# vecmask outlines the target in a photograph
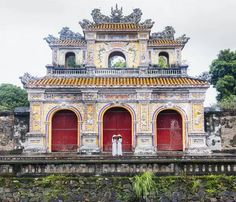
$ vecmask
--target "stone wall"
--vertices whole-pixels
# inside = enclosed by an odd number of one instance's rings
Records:
[[[208,135],[207,142],[208,146],[210,146],[212,150],[219,151],[226,151],[233,152],[236,148],[236,111],[217,111],[205,110],[205,129]]]
[[[18,107],[20,108],[17,108],[13,111],[0,112],[0,153],[8,152],[16,150],[20,148],[22,144],[25,140],[26,133],[29,131],[29,110],[28,108],[24,108]]]
[[[0,178],[0,201],[7,202],[13,201],[28,202],[34,202],[59,201],[64,202],[68,201],[89,202],[138,202],[136,201],[145,202],[143,201],[150,202],[158,201],[162,202],[181,201],[224,201],[231,202],[236,201],[236,194],[234,185],[236,182],[235,176],[214,176],[192,177],[180,176],[158,177],[152,176],[151,181],[152,185],[149,192],[144,192],[143,197],[138,195],[134,188],[134,183],[143,176],[135,177],[84,177],[78,176],[76,177],[51,175],[51,176],[40,178],[8,178],[10,177]],[[140,183],[138,187],[143,187]]]
[[[11,112],[0,112],[0,151],[5,150],[3,151],[12,150],[14,146],[13,139],[14,120],[14,114]]]

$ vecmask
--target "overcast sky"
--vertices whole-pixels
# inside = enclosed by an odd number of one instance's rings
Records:
[[[134,8],[141,8],[143,14],[142,19],[151,18],[155,23],[152,30],[154,32],[162,31],[166,25],[170,25],[174,27],[176,31],[176,37],[185,34],[191,38],[183,50],[183,59],[188,61],[189,67],[189,74],[194,77],[204,71],[208,71],[211,61],[217,57],[219,50],[229,48],[235,51],[236,47],[236,0],[0,0],[0,65],[1,69],[0,78],[0,83],[12,83],[22,87],[19,77],[28,71],[31,75],[38,76],[44,76],[46,73],[45,65],[51,63],[51,51],[46,42],[42,39],[49,34],[57,35],[57,34],[63,26],[69,26],[73,31],[82,33],[81,26],[77,23],[84,18],[91,20],[91,10],[94,8],[100,8],[103,13],[109,15],[111,6],[115,6],[116,3],[123,8],[124,15],[130,14]],[[211,89],[207,93],[206,106],[215,102],[215,91]]]

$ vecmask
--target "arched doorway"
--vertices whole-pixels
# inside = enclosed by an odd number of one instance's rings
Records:
[[[180,114],[177,111],[173,110],[164,110],[159,113],[157,117],[157,150],[160,151],[166,150],[175,151],[183,150],[183,139],[182,118]]]
[[[67,52],[65,56],[65,66],[66,68],[75,67],[76,66],[75,57],[75,53],[73,52]]]
[[[132,150],[132,120],[131,115],[129,111],[121,107],[115,107],[108,109],[105,113],[103,117],[103,151],[108,152],[112,151],[112,136],[120,134],[122,137],[122,150],[125,152],[131,152]]]
[[[169,67],[169,54],[166,52],[160,52],[159,54],[158,65],[163,68],[165,68]]]
[[[51,148],[52,152],[60,152],[73,151],[77,151],[78,135],[78,123],[76,114],[72,111],[68,110],[61,110],[57,112],[53,115],[52,122],[52,143]]]
[[[121,68],[126,67],[126,58],[124,54],[122,52],[118,51],[115,51],[111,53],[110,54],[108,58],[108,67],[111,68]]]

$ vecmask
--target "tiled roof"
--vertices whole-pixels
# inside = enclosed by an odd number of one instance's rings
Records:
[[[83,40],[70,39],[60,40],[60,39],[55,41],[51,43],[50,42],[50,46],[77,46],[75,47],[80,46],[86,46],[86,42],[87,41]]]
[[[90,31],[90,30],[107,31],[138,31],[147,30],[151,29],[151,25],[150,27],[145,26],[147,25],[142,25],[131,23],[106,23],[102,24],[97,24],[91,25],[84,29]]]
[[[181,46],[183,45],[180,41],[165,39],[150,39],[148,42],[148,46]]]
[[[209,85],[205,81],[197,79],[180,77],[153,77],[149,78],[139,77],[134,78],[126,77],[117,77],[113,78],[109,77],[93,77],[81,78],[73,77],[75,78],[50,77],[46,77],[44,78],[30,81],[28,84],[28,87],[52,87],[63,86],[67,87],[100,86],[108,86],[106,87],[115,86],[136,86],[134,87],[141,86],[202,86]]]

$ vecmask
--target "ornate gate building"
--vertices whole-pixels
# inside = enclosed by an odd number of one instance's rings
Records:
[[[206,151],[206,135],[204,131],[204,119],[203,104],[206,90],[209,86],[206,81],[188,76],[187,71],[188,66],[181,62],[181,52],[189,38],[184,35],[175,39],[175,30],[168,25],[163,32],[150,33],[154,22],[150,19],[141,22],[141,9],[134,9],[130,15],[124,16],[123,11],[117,7],[111,10],[111,16],[102,15],[99,9],[93,9],[92,14],[93,22],[86,20],[79,22],[83,30],[83,35],[71,31],[68,27],[64,27],[59,33],[59,37],[49,36],[45,38],[52,51],[52,64],[47,66],[47,75],[41,78],[33,77],[26,73],[21,79],[24,86],[27,90],[30,103],[30,128],[25,145],[25,151],[46,152],[76,152],[76,151],[93,153],[102,152],[111,152],[111,139],[113,135],[121,134],[123,141],[123,148],[124,152],[143,153],[155,153],[159,151],[182,151],[191,152]]]

